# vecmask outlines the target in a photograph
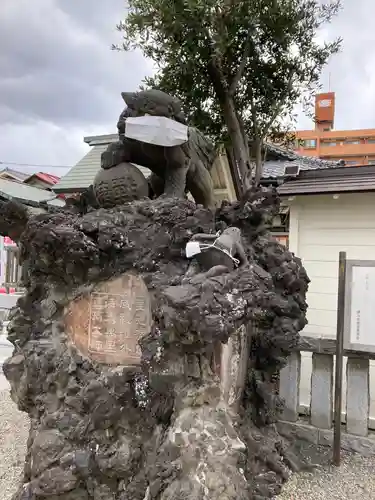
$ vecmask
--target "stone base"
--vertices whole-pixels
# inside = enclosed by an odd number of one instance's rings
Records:
[[[81,216],[70,213],[46,213],[27,220],[20,240],[25,261],[26,295],[20,298],[9,323],[8,338],[15,347],[12,357],[4,363],[4,372],[11,385],[11,395],[20,410],[28,413],[31,425],[23,477],[14,500],[227,500],[267,499],[278,492],[292,470],[298,469],[298,460],[290,454],[274,425],[281,402],[277,395],[275,379],[279,369],[298,342],[298,333],[305,325],[307,277],[301,262],[271,237],[267,230],[272,214],[278,209],[275,192],[260,189],[249,192],[240,202],[224,204],[214,212],[186,200],[163,197],[136,201],[113,209],[93,211]],[[248,262],[240,268],[213,274],[199,272],[190,279],[187,275],[189,264],[184,252],[187,243],[196,233],[215,234],[218,230],[236,225],[241,231]],[[230,376],[226,379],[225,400],[221,399],[221,384],[212,367],[212,357],[218,343],[226,344],[229,338],[250,322],[258,327],[241,347],[241,339],[230,346],[226,360]],[[140,315],[140,297],[136,292],[126,299],[117,288],[117,298],[109,296],[107,285],[131,272],[143,279],[150,297],[151,318]],[[65,314],[72,302],[86,296],[89,314],[76,307],[68,322]],[[241,373],[235,361],[248,352],[247,373]],[[106,294],[98,309],[93,308],[92,293]],[[127,349],[127,357],[114,357],[118,350]],[[132,329],[132,343],[126,335]],[[140,342],[136,349],[134,338]]]
[[[328,446],[332,447],[334,434],[333,430],[319,429],[310,425],[298,422],[296,423],[280,421],[276,424],[278,429],[281,434],[293,439],[307,441],[313,444],[323,446]],[[356,436],[343,431],[341,437],[342,441],[341,444],[342,450],[358,453],[364,456],[375,456],[375,433],[371,433],[368,437]]]

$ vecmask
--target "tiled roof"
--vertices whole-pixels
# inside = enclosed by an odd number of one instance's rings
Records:
[[[300,155],[293,151],[267,142],[266,147],[266,160],[263,169],[263,178],[273,178],[282,177],[284,174],[284,170],[285,166],[299,166],[301,170],[311,170],[333,168],[343,167],[343,161],[333,161],[323,160],[319,158]],[[272,157],[272,159],[267,160],[267,155]]]
[[[345,167],[330,169],[315,169],[315,171],[307,171],[301,172],[299,176],[286,182],[279,186],[278,191],[280,195],[312,194],[331,193],[354,192],[371,192],[375,191],[375,166],[371,165],[366,165],[359,167]]]
[[[80,192],[88,188],[93,182],[96,175],[100,169],[101,161],[101,154],[107,149],[107,145],[118,140],[118,134],[109,134],[104,136],[100,136],[88,137],[83,139],[93,148],[63,177],[60,180],[53,188],[54,191],[60,193],[67,193]],[[147,178],[151,173],[147,168],[137,166]]]

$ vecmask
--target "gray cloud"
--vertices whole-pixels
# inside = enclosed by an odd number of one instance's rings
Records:
[[[89,0],[39,0],[33,3],[26,0],[2,0],[0,11],[0,161],[8,160],[23,163],[36,163],[71,164],[77,161],[86,147],[82,143],[83,136],[94,133],[107,133],[113,131],[122,106],[121,91],[137,89],[144,76],[151,73],[151,64],[138,53],[118,53],[110,50],[111,44],[120,40],[120,34],[116,32],[115,25],[125,15],[125,2],[121,0],[108,0],[104,2],[93,2]]]
[[[111,44],[120,41],[120,34],[116,32],[115,26],[125,14],[125,0],[94,1],[90,0],[1,0],[0,15],[0,161],[57,165],[73,165],[88,148],[82,141],[83,136],[112,132],[122,105],[120,91],[137,89],[144,76],[151,73],[152,64],[137,53],[118,53],[110,50]],[[343,53],[333,58],[322,76],[323,87],[327,90],[329,78],[336,95],[336,128],[362,128],[375,126],[375,65],[373,20],[375,13],[375,3],[371,0],[344,0],[344,9],[339,16],[321,35],[325,40],[341,35],[344,39]],[[312,128],[312,123],[301,115],[299,119],[299,127]]]

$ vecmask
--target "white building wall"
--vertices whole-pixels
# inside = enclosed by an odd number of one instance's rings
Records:
[[[311,280],[307,300],[309,307],[307,317],[309,322],[302,333],[314,337],[336,337],[338,258],[340,251],[346,251],[348,259],[358,259],[375,260],[375,193],[348,193],[334,196],[330,195],[322,195],[298,196],[290,201],[290,235],[289,246],[291,251],[301,258]],[[306,354],[303,358],[302,380],[301,385],[301,403],[309,404],[311,361],[311,355]],[[372,362],[371,377],[371,416],[375,418],[375,364]],[[374,321],[375,319],[375,303],[374,305]]]

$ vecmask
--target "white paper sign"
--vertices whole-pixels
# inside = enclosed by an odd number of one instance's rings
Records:
[[[201,250],[199,242],[195,241],[189,241],[186,246],[186,257],[189,258],[193,257],[193,256],[198,254],[201,253]]]
[[[125,137],[142,142],[167,147],[171,147],[180,145],[188,141],[188,127],[185,125],[165,117],[145,115],[147,116],[135,117],[130,117],[125,120]]]
[[[375,267],[365,267],[353,266],[352,271],[351,301],[350,320],[350,342],[354,344],[360,344],[368,346],[375,346]]]

